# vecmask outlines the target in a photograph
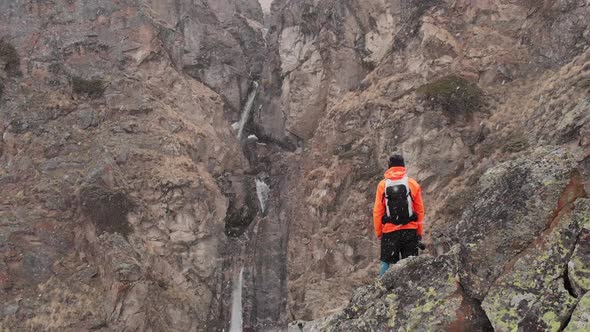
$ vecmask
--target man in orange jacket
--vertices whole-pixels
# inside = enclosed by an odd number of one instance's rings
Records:
[[[373,212],[373,220],[376,237],[381,240],[381,262],[380,277],[388,269],[390,264],[394,264],[401,259],[411,256],[417,256],[423,232],[424,208],[420,186],[415,180],[407,176],[404,159],[401,155],[394,155],[389,158],[389,169],[384,173],[384,178],[379,184],[377,188]]]

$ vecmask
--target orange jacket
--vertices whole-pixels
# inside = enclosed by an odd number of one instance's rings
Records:
[[[386,212],[385,203],[385,197],[384,192],[386,179],[397,180],[401,179],[406,175],[406,171],[405,167],[392,167],[385,172],[384,178],[378,185],[376,193],[373,214],[373,222],[376,236],[380,238],[383,233],[388,233],[404,229],[416,229],[419,236],[422,236],[423,232],[424,208],[420,186],[414,179],[410,178],[408,180],[412,201],[412,208],[418,217],[418,221],[413,221],[405,225],[397,225],[389,223],[385,224],[382,224],[382,219]]]

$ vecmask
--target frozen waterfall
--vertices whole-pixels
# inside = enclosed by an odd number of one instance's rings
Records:
[[[244,107],[239,124],[238,134],[237,136],[238,140],[241,140],[243,133],[244,128],[250,116],[251,110],[252,112],[253,105],[258,93],[259,83],[255,81],[253,83],[253,88],[249,95],[248,99]]]
[[[270,190],[269,186],[262,180],[260,179],[256,179],[255,184],[256,182],[256,191],[260,206],[261,212],[265,212],[266,208],[266,204],[269,196]]]
[[[242,332],[243,328],[243,323],[242,300],[243,274],[243,267],[242,267],[239,274],[237,282],[234,282],[233,286],[232,297],[231,322],[230,320],[230,332]]]

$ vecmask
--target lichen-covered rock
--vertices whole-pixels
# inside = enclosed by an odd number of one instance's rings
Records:
[[[584,332],[590,330],[590,293],[586,293],[585,295],[581,297],[572,315],[569,323],[564,330],[564,332]]]
[[[466,291],[482,301],[496,279],[504,273],[507,266],[516,256],[529,246],[547,229],[558,222],[561,216],[576,198],[583,196],[583,189],[580,180],[571,175],[576,165],[574,157],[564,149],[550,149],[542,148],[525,157],[504,163],[490,169],[480,178],[474,195],[475,201],[466,208],[460,221],[456,226],[455,240],[462,243],[461,258],[462,264],[461,279]],[[575,234],[566,245],[561,254],[554,252],[559,257],[569,254],[569,249],[575,239]],[[575,228],[567,232],[576,234]]]
[[[565,282],[566,266],[576,243],[580,232],[580,215],[590,213],[587,205],[589,200],[578,200],[579,204],[572,210],[572,204],[565,206],[555,216],[546,232],[516,257],[499,279],[495,281],[481,305],[497,331],[511,331],[515,329],[558,331],[567,320],[576,302],[575,298],[564,287]]]
[[[577,297],[580,297],[590,290],[590,201],[587,200],[577,202],[577,208],[573,213],[578,213],[577,216],[581,229],[576,245],[575,249],[568,264],[568,277],[574,292]]]
[[[524,331],[534,330],[553,331],[560,331],[569,318],[575,305],[576,301],[564,287],[564,283],[563,279],[558,279],[555,284],[546,289],[541,299],[530,305],[530,309],[518,323],[518,328]],[[496,327],[496,331],[504,331],[505,329]]]
[[[430,256],[423,256],[407,259],[391,267],[383,277],[373,285],[361,288],[355,292],[349,305],[340,313],[323,323],[320,331],[424,331],[447,330],[468,331],[489,329],[489,323],[478,304],[465,296],[456,277],[457,270],[456,251],[451,254],[434,258]]]

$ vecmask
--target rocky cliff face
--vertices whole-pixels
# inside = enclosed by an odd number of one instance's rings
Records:
[[[179,330],[208,330],[225,328],[233,272],[230,260],[236,253],[229,250],[234,241],[225,234],[244,231],[258,211],[249,164],[230,125],[238,119],[252,79],[260,70],[262,12],[257,2],[229,1],[123,1],[104,3],[77,1],[35,2],[23,1],[4,1],[0,3],[0,63],[2,87],[0,122],[0,282],[2,302],[0,329],[15,330],[129,330],[165,330],[172,326]]]
[[[0,308],[1,330],[126,330],[221,330],[230,328],[232,293],[243,268],[243,329],[255,331],[286,329],[288,321],[298,320],[305,330],[577,330],[587,329],[588,304],[587,195],[590,191],[590,5],[586,0],[505,1],[279,0],[261,2],[225,0],[129,0],[106,3],[79,1],[0,1],[0,234],[0,291],[6,300]],[[379,245],[372,232],[371,212],[375,187],[382,176],[387,156],[396,151],[404,153],[412,176],[422,184],[427,212],[427,254],[398,264],[381,281],[376,281]],[[242,117],[250,96],[254,100],[249,118]],[[236,137],[242,123],[245,134],[240,142]]]
[[[566,147],[574,161],[570,169],[580,173],[580,192],[588,192],[589,51],[588,4],[584,1],[509,2],[505,1],[274,1],[276,30],[270,38],[276,45],[280,76],[273,79],[283,88],[274,94],[265,118],[260,119],[261,128],[271,135],[275,128],[264,123],[269,118],[281,118],[284,130],[295,137],[300,147],[294,154],[285,155],[290,166],[284,191],[288,192],[285,210],[289,217],[289,272],[290,318],[306,320],[318,318],[336,310],[348,301],[351,289],[371,282],[377,272],[378,243],[373,236],[370,215],[375,187],[383,172],[387,156],[396,151],[403,152],[408,162],[410,174],[422,184],[425,197],[430,254],[442,255],[457,243],[466,246],[473,239],[483,238],[482,246],[462,248],[460,252],[465,265],[456,268],[469,301],[482,301],[493,283],[506,273],[495,260],[508,261],[538,238],[558,204],[559,193],[538,198],[526,213],[527,219],[514,220],[511,210],[514,203],[507,184],[514,185],[523,197],[534,195],[530,175],[518,165],[505,166],[508,182],[498,183],[485,192],[486,201],[480,203],[475,187],[482,175],[492,167],[515,158],[529,156],[538,146]],[[485,227],[473,228],[462,226],[486,220]]]

